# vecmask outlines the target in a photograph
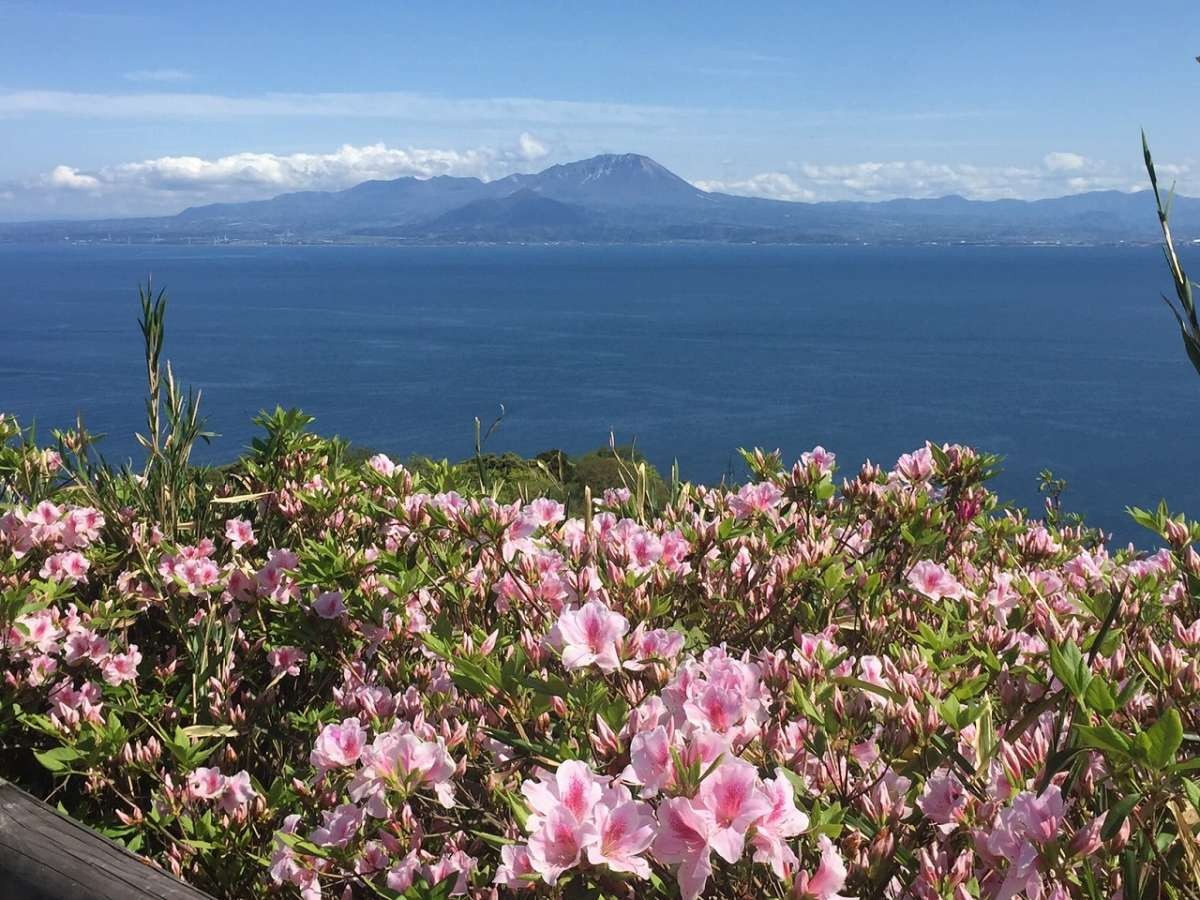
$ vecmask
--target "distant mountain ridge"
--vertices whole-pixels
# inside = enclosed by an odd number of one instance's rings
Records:
[[[791,202],[703,191],[647,156],[630,153],[603,155],[491,181],[453,176],[367,181],[344,190],[291,192],[266,200],[196,206],[170,217],[0,225],[0,240],[112,239],[173,241],[208,240],[269,241],[282,240],[425,243],[496,241],[656,242],[686,240],[740,242],[1081,242],[1156,241],[1157,221],[1150,192],[1099,191],[1037,201],[1008,200],[978,201],[955,196],[881,201]],[[1200,200],[1178,197],[1174,208],[1181,236],[1200,219]]]

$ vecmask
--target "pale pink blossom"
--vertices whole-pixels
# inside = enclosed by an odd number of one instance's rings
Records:
[[[933,458],[932,453],[928,447],[923,447],[911,453],[907,453],[900,456],[896,465],[896,472],[905,480],[911,483],[917,483],[922,482],[929,478],[933,470]]]
[[[511,890],[520,890],[532,888],[531,882],[524,877],[534,872],[529,856],[528,847],[521,845],[509,845],[501,846],[501,864],[497,869],[493,883]]]
[[[239,518],[231,518],[226,521],[225,536],[235,550],[239,550],[246,546],[254,545],[257,541],[250,521]]]
[[[818,867],[810,877],[806,872],[798,873],[791,896],[797,900],[853,900],[839,893],[845,885],[848,875],[847,868],[841,856],[829,838],[823,835],[817,840],[821,855]]]
[[[391,788],[402,787],[410,790],[430,786],[444,808],[452,808],[454,804],[454,791],[450,779],[455,771],[455,765],[440,737],[436,741],[425,741],[410,732],[394,729],[377,736],[371,745],[362,751],[361,761],[362,767],[349,786],[350,797],[357,802],[367,800],[366,810],[375,818],[386,818],[389,808],[387,793]]]
[[[629,624],[627,619],[596,600],[591,600],[578,609],[563,611],[555,626],[553,639],[561,641],[563,666],[571,670],[593,665],[605,672],[612,672],[620,666],[616,643],[628,630]]]
[[[117,685],[127,682],[135,681],[137,677],[137,668],[143,659],[136,644],[130,644],[125,653],[111,655],[103,662],[101,669],[104,680],[111,685]]]
[[[623,777],[631,783],[642,786],[641,794],[645,797],[652,797],[674,781],[674,766],[671,750],[671,742],[665,727],[660,725],[652,729],[636,733],[630,743],[630,764]]]
[[[43,610],[36,613],[23,616],[16,621],[25,632],[23,640],[43,653],[47,653],[55,647],[63,632],[55,622],[53,616],[49,610]]]
[[[955,775],[947,770],[940,770],[927,780],[921,796],[917,801],[918,808],[944,833],[949,833],[962,821],[967,805],[967,794],[964,786]]]
[[[795,806],[794,787],[782,768],[778,768],[774,779],[763,779],[761,791],[770,803],[770,809],[755,823],[752,843],[755,848],[754,861],[770,865],[776,876],[783,879],[791,876],[799,862],[794,852],[788,845],[788,840],[804,832],[809,826],[809,817]]]
[[[226,780],[217,767],[201,767],[194,770],[188,778],[188,794],[194,800],[209,800],[218,798],[225,789]]]
[[[806,467],[815,466],[821,474],[828,474],[833,471],[836,461],[836,454],[826,450],[823,446],[817,445],[812,450],[801,453],[800,463]]]
[[[782,498],[782,493],[778,487],[769,481],[755,484],[747,484],[740,488],[737,494],[730,497],[729,504],[735,515],[740,518],[748,518],[758,513],[764,513],[776,507]]]
[[[63,582],[72,585],[87,581],[87,572],[90,567],[90,563],[87,558],[77,551],[65,551],[48,556],[39,573],[40,577],[58,582]]]
[[[378,453],[368,458],[368,463],[369,467],[379,474],[385,477],[390,477],[397,471],[397,465],[386,455],[382,453]]]
[[[102,664],[109,652],[109,641],[89,629],[81,628],[70,633],[64,641],[64,661],[70,665],[75,665],[89,660],[98,664]]]
[[[552,778],[544,775],[536,781],[526,780],[520,788],[531,809],[531,827],[536,827],[539,820],[557,809],[565,809],[578,821],[586,820],[603,795],[604,783],[584,762],[576,760],[564,760],[558,767]]]
[[[310,833],[309,840],[321,847],[330,847],[345,846],[356,836],[364,821],[363,811],[355,805],[347,803],[339,805],[334,810],[322,812],[323,824]]]
[[[613,871],[632,874],[644,879],[650,878],[650,866],[642,855],[653,841],[658,826],[648,804],[634,801],[627,788],[618,786],[594,809],[595,839],[587,848],[588,861],[594,865],[605,865]]]
[[[268,662],[272,669],[272,676],[277,677],[284,674],[294,677],[300,675],[300,668],[307,658],[307,654],[298,648],[290,646],[283,646],[268,652]]]
[[[221,796],[219,804],[220,808],[226,812],[233,813],[245,810],[251,800],[258,796],[258,792],[253,787],[250,776],[247,771],[243,770],[225,779],[224,791]]]
[[[326,619],[335,619],[345,614],[346,610],[343,595],[340,591],[329,591],[320,594],[313,602],[312,607],[319,617]]]
[[[709,840],[712,827],[711,818],[693,805],[693,801],[687,798],[677,797],[665,801],[658,809],[660,829],[652,844],[652,854],[665,864],[678,864],[676,875],[683,900],[697,900],[701,895],[712,871]]]
[[[943,566],[930,560],[921,560],[908,573],[908,582],[911,587],[933,600],[939,600],[945,598],[957,599],[963,596],[964,588],[952,574]]]
[[[540,817],[537,827],[528,840],[528,857],[531,868],[541,875],[546,884],[553,884],[564,871],[572,868],[580,862],[583,849],[596,838],[596,829],[592,823],[582,823],[566,807],[557,807]]]
[[[525,517],[537,527],[553,526],[565,518],[565,509],[561,503],[547,498],[537,498],[529,503],[524,510]]]
[[[356,718],[346,718],[339,724],[330,724],[325,726],[320,733],[310,754],[310,762],[316,769],[327,770],[352,765],[358,761],[366,744],[367,733]]]
[[[771,811],[772,803],[760,788],[757,772],[753,766],[739,759],[730,759],[721,763],[701,784],[694,805],[697,810],[702,810],[711,818],[712,824],[708,836],[709,846],[729,863],[736,863],[742,855],[747,831],[753,823]]]

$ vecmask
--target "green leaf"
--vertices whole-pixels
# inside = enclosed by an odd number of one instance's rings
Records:
[[[852,677],[840,677],[835,679],[836,683],[848,687],[852,687],[875,694],[898,703],[904,702],[904,697],[896,691],[877,685],[871,683],[861,679]]]
[[[68,763],[81,758],[82,754],[71,747],[62,746],[43,752],[34,754],[38,762],[49,771],[57,773],[68,770]]]
[[[1136,792],[1123,798],[1111,807],[1105,818],[1101,831],[1101,836],[1104,841],[1108,841],[1117,834],[1126,818],[1141,799],[1141,794]]]
[[[1131,756],[1132,744],[1127,736],[1119,732],[1108,723],[1103,723],[1098,726],[1090,726],[1080,725],[1076,726],[1076,731],[1083,746],[1127,757]]]
[[[1146,758],[1150,765],[1158,769],[1164,768],[1174,760],[1175,754],[1183,740],[1182,722],[1178,711],[1172,707],[1165,712],[1151,727],[1138,737],[1138,744],[1145,752]]]
[[[1050,665],[1055,677],[1077,698],[1082,699],[1091,679],[1080,650],[1074,643],[1068,643],[1051,645],[1049,652]]]
[[[233,737],[238,734],[237,729],[230,725],[194,725],[178,729],[177,734],[185,735],[189,740],[210,737]]]
[[[1200,786],[1194,781],[1184,778],[1182,781],[1184,791],[1193,808],[1200,814]]]
[[[1089,709],[1103,716],[1109,715],[1115,711],[1117,707],[1116,699],[1106,681],[1099,677],[1095,677],[1089,683],[1084,694],[1084,702]]]

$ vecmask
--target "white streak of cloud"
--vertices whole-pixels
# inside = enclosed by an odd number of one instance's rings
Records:
[[[191,73],[183,70],[172,68],[159,68],[155,69],[143,69],[126,72],[123,77],[127,80],[134,82],[178,83],[190,81],[193,77]]]
[[[156,92],[125,94],[107,94],[36,90],[0,90],[0,116],[48,115],[87,118],[162,120],[228,120],[244,118],[331,118],[399,120],[448,123],[556,124],[655,127],[670,119],[696,115],[705,111],[675,107],[530,98],[448,98],[405,92],[343,93],[270,93],[248,96],[233,96],[188,92]]]
[[[874,201],[906,197],[925,198],[958,194],[973,200],[1016,199],[1038,199],[1096,190],[1135,190],[1145,188],[1139,172],[1068,152],[1058,151],[1046,154],[1039,164],[1019,166],[993,166],[962,163],[938,163],[916,160],[831,164],[795,163],[780,171],[761,173],[747,177],[704,181],[697,183],[704,190],[783,200],[855,200]],[[1184,178],[1190,171],[1187,165],[1172,165],[1171,175]]]

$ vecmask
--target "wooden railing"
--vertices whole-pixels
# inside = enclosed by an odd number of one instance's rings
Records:
[[[0,900],[148,900],[153,897],[171,900],[213,900],[210,896],[188,885],[7,782],[0,780]]]

